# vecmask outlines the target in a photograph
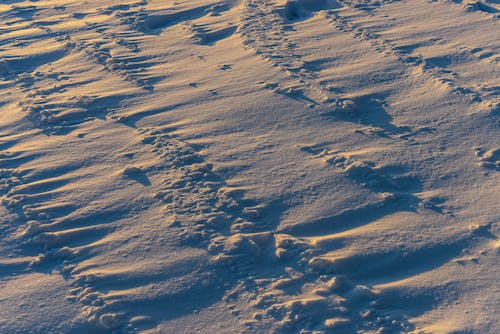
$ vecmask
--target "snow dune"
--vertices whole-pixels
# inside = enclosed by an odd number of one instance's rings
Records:
[[[499,196],[500,147],[498,130],[500,105],[499,2],[495,0],[469,1],[451,0],[217,0],[142,1],[10,0],[0,3],[0,333],[500,333]]]

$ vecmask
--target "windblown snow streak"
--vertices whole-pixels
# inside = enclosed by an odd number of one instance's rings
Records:
[[[499,333],[499,194],[500,148],[498,132],[500,103],[498,1],[358,0],[251,0],[189,1],[133,0],[84,2],[74,0],[16,1],[0,3],[0,333]]]

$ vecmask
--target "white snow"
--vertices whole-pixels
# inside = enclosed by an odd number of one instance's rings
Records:
[[[468,1],[454,0],[112,0],[92,1],[62,0],[5,0],[0,5],[0,333],[499,333],[500,277],[499,143],[500,81],[500,2],[495,0]]]

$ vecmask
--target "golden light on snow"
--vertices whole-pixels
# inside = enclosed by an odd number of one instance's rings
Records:
[[[498,48],[499,1],[245,0],[138,1],[17,0],[0,3],[0,333],[493,333],[500,332],[498,320],[498,211],[500,156],[498,125],[500,74]]]

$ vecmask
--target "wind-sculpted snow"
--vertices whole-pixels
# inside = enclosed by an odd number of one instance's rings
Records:
[[[0,333],[498,333],[499,178],[498,112],[500,108],[497,1],[400,0],[248,0],[192,1],[130,0],[85,2],[73,0],[14,1],[0,3]]]

